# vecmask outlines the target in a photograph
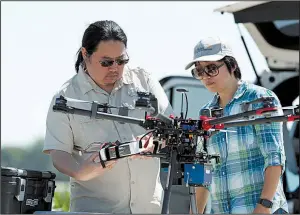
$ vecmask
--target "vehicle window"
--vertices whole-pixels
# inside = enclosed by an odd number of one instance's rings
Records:
[[[171,90],[169,89],[165,91],[166,94],[169,100],[170,103],[171,101],[170,100],[171,94]]]
[[[199,118],[199,109],[213,98],[213,93],[209,92],[204,86],[195,86],[181,85],[177,85],[177,86],[173,88],[173,97],[172,106],[174,111],[177,116],[180,116],[181,109],[182,93],[175,91],[178,89],[183,88],[189,91],[188,93],[187,91],[188,105],[188,112],[187,116],[188,118],[197,119]],[[183,102],[183,111],[185,117],[186,105],[185,96]]]
[[[297,37],[299,37],[299,20],[277,20],[273,22],[273,23],[278,30],[282,33],[288,36]]]
[[[294,50],[299,50],[299,20],[276,20],[272,22],[265,22],[255,23],[256,26],[266,41],[271,45],[278,48]]]
[[[294,138],[293,136],[294,140],[294,149],[296,153],[297,161],[298,168],[300,166],[299,161],[300,152],[299,149],[299,122],[295,122],[297,123],[294,135],[293,134]]]
[[[298,138],[299,140],[299,122],[297,122],[297,126],[295,130],[294,138]]]

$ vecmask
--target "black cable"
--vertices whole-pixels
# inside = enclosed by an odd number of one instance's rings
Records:
[[[153,129],[155,130],[152,130],[146,133],[140,138],[139,143],[139,148],[140,148],[144,147],[142,145],[142,139],[146,137],[144,136],[146,136],[151,133],[155,131],[157,129]]]
[[[187,118],[188,108],[188,102],[187,95],[188,94],[184,93],[185,94],[186,102],[186,109],[185,120]]]

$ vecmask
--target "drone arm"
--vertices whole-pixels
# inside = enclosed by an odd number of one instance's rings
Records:
[[[217,125],[218,127],[216,128],[220,129],[232,127],[237,127],[241,126],[254,125],[265,124],[277,122],[282,122],[297,121],[299,120],[299,116],[294,115],[290,115],[288,116],[276,116],[264,118],[260,118],[252,120],[246,120],[230,122],[222,124]]]
[[[128,123],[135,124],[142,126],[143,126],[145,121],[144,120],[131,117],[116,115],[111,114],[98,111],[98,103],[92,102],[91,109],[87,110],[88,109],[82,109],[67,105],[67,100],[62,96],[58,97],[60,98],[56,98],[55,103],[53,106],[53,111],[56,112],[62,112],[72,114],[87,116],[98,119],[103,119],[116,121]]]
[[[259,116],[265,114],[265,113],[269,113],[277,111],[277,108],[275,107],[268,107],[266,108],[261,108],[254,110],[248,111],[241,113],[235,114],[228,116],[220,117],[222,118],[211,119],[209,124],[214,125],[228,122],[236,119],[245,118],[255,115]]]
[[[280,107],[270,107],[268,108],[262,108],[251,111],[248,111],[244,113],[241,113],[228,116],[215,119],[209,119],[211,118],[201,116],[201,119],[203,119],[202,124],[203,129],[207,131],[208,130],[212,128],[219,129],[223,129],[229,127],[234,127],[250,125],[263,124],[274,122],[286,122],[295,121],[299,120],[299,107],[295,107],[293,111],[289,111],[294,114],[284,115],[280,115],[278,114],[283,114],[283,112]],[[266,113],[272,117],[258,118],[254,119],[256,120],[251,120],[231,121],[231,120],[242,117],[255,115],[256,116],[262,116]]]
[[[266,124],[270,123],[283,122],[298,121],[300,120],[299,111],[299,107],[298,107],[292,112],[295,114],[285,115],[278,115],[278,113],[282,113],[282,111],[281,110],[277,112],[277,108],[275,113],[274,110],[271,110],[271,115],[274,115],[270,117],[258,118],[257,118],[253,120],[247,120],[235,121],[217,124],[216,123],[222,122],[224,117],[221,119],[212,120],[208,119],[203,119],[202,122],[202,128],[206,131],[210,130],[211,129],[222,129],[232,127],[246,126],[249,125],[260,126],[260,124]],[[257,112],[261,113],[262,109],[257,109],[259,110],[254,110]]]

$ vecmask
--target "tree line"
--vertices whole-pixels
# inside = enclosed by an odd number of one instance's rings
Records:
[[[24,169],[40,171],[50,171],[56,173],[56,180],[61,181],[69,181],[69,177],[66,176],[56,170],[53,165],[50,156],[42,152],[44,139],[41,138],[34,141],[33,144],[29,144],[25,147],[21,147],[1,146],[1,167],[11,167],[20,169]]]

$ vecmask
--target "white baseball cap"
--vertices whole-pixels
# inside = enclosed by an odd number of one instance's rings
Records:
[[[223,41],[218,37],[209,37],[207,38],[201,39],[197,44],[194,49],[194,56],[192,61],[186,65],[185,70],[189,69],[195,62],[200,61],[216,61],[220,60],[226,56],[230,56],[234,57],[233,54],[231,47],[224,41]]]

